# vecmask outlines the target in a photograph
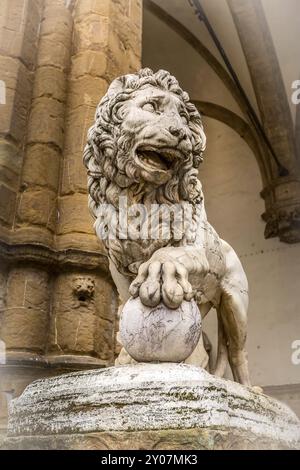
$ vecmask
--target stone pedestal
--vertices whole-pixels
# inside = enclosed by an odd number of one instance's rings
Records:
[[[11,402],[8,435],[4,447],[11,449],[175,449],[300,449],[300,422],[292,411],[285,405],[267,396],[230,381],[216,378],[200,368],[184,364],[161,363],[157,364],[144,364],[140,363],[101,370],[78,372],[36,381],[27,387],[21,397]]]

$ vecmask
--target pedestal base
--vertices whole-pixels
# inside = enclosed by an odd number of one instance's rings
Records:
[[[28,386],[20,398],[12,401],[10,412],[8,431],[9,436],[5,444],[5,448],[64,449],[286,449],[300,449],[300,422],[294,413],[285,405],[265,395],[256,393],[248,388],[227,380],[219,379],[196,367],[184,364],[161,363],[157,364],[137,364],[68,374],[48,379],[39,380]]]

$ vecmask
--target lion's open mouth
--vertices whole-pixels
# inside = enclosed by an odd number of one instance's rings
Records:
[[[181,154],[178,150],[174,149],[164,148],[155,149],[151,148],[138,148],[136,152],[138,158],[140,163],[147,168],[151,170],[157,170],[166,171],[170,170],[173,165],[174,165],[175,161],[181,158]]]

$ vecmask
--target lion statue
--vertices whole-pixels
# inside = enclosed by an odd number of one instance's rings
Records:
[[[88,172],[89,207],[95,219],[95,229],[98,236],[102,239],[108,254],[111,274],[123,303],[131,296],[138,297],[144,305],[153,307],[162,302],[170,308],[177,308],[183,300],[195,299],[203,317],[213,308],[217,310],[218,326],[218,348],[216,366],[212,372],[217,376],[222,377],[229,361],[234,380],[246,386],[250,385],[247,356],[245,348],[247,322],[248,292],[247,280],[241,264],[234,250],[221,239],[207,220],[201,183],[198,178],[198,170],[206,142],[200,114],[171,74],[161,69],[155,73],[146,67],[135,74],[129,74],[115,79],[98,105],[94,124],[88,132],[88,141],[84,151],[84,163]],[[188,223],[180,230],[175,224],[175,217],[171,218],[171,225],[168,236],[137,237],[137,229],[151,223],[146,211],[142,217],[128,216],[128,229],[125,236],[116,216],[120,211],[121,198],[126,198],[128,215],[133,204],[146,208],[175,206],[190,209]],[[202,339],[186,362],[203,366],[201,353],[204,349]],[[163,221],[160,217],[156,222],[162,229]],[[124,364],[126,355],[124,349],[121,353]]]

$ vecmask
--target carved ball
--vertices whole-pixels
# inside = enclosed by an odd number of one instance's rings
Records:
[[[181,362],[188,358],[195,348],[199,340],[201,333],[201,317],[200,312],[194,300],[188,302],[184,300],[178,309],[170,309],[161,303],[156,307],[148,307],[142,304],[139,298],[131,298],[125,304],[122,311],[120,321],[120,338],[123,346],[130,356],[138,362]]]

